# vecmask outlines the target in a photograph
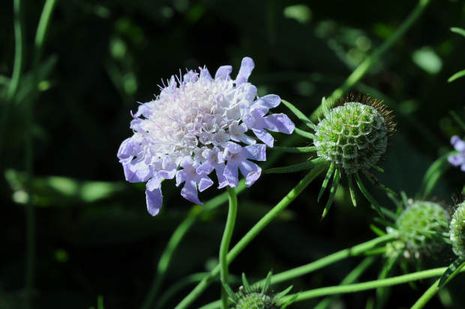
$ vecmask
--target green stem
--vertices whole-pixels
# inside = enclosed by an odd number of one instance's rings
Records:
[[[15,46],[15,50],[13,71],[11,80],[8,88],[7,95],[8,100],[11,100],[15,95],[21,78],[24,62],[24,23],[22,13],[22,0],[14,0],[13,4],[14,6],[14,24]]]
[[[407,31],[421,15],[430,2],[430,0],[419,0],[418,4],[404,21],[391,36],[368,57],[362,62],[358,66],[349,76],[345,81],[342,86],[335,90],[329,98],[327,98],[325,106],[327,108],[331,107],[335,102],[340,97],[349,89],[362,79],[365,74],[378,62],[385,52],[391,48]],[[323,112],[324,108],[321,104],[313,113],[311,117],[312,121],[319,118]]]
[[[170,238],[159,260],[156,273],[152,284],[141,308],[146,309],[153,308],[155,299],[158,294],[166,276],[166,273],[169,268],[175,252],[184,237],[193,225],[202,214],[216,208],[225,203],[229,199],[226,192],[219,195],[207,202],[200,208],[195,208],[178,226]],[[239,193],[245,189],[245,182],[242,180],[236,188],[236,192]]]
[[[344,294],[355,293],[363,291],[402,284],[429,278],[441,276],[447,268],[445,267],[431,269],[385,279],[376,280],[340,286],[333,286],[314,289],[287,296],[282,300],[285,301],[295,297],[295,302],[298,302],[324,296],[340,294]],[[465,269],[461,271],[465,271]]]
[[[357,245],[350,248],[344,249],[324,257],[318,260],[302,266],[277,274],[272,277],[272,283],[275,284],[281,282],[286,281],[305,275],[322,268],[340,261],[350,257],[358,256],[375,247],[381,244],[390,241],[395,237],[390,234],[388,234]]]
[[[340,285],[345,285],[353,283],[357,281],[361,275],[363,275],[368,268],[376,261],[375,257],[371,256],[364,258],[360,264],[358,265],[342,280]],[[314,307],[314,309],[324,309],[328,308],[335,299],[334,295],[333,297],[323,299],[323,300]]]
[[[272,222],[274,218],[282,212],[291,202],[295,200],[306,187],[327,168],[327,164],[323,163],[316,165],[314,169],[307,174],[286,196],[263,217],[252,228],[233,248],[227,255],[227,260],[228,264],[232,262],[246,247],[266,226]],[[219,273],[219,265],[211,271],[209,275],[196,286],[175,308],[188,308],[202,293],[209,285]]]
[[[393,239],[393,236],[388,234],[368,241],[349,248],[344,249],[309,263],[287,271],[273,275],[271,279],[272,284],[283,282],[303,276],[330,265],[350,257],[358,256],[377,246]],[[219,302],[217,301],[201,307],[204,309],[219,308]],[[266,280],[262,280],[255,284],[263,284]]]
[[[46,0],[39,21],[34,41],[34,55],[33,64],[37,65],[37,64],[41,57],[45,39],[50,22],[51,17],[56,4],[56,0]]]
[[[236,219],[237,215],[237,195],[234,189],[228,188],[227,193],[228,193],[229,201],[228,215],[223,235],[220,246],[219,256],[220,274],[220,280],[223,286],[228,285],[228,281],[229,273],[228,268],[227,253],[228,253],[234,229]],[[223,287],[221,292],[222,306],[223,309],[228,309],[228,295]]]
[[[411,308],[412,309],[419,309],[424,308],[429,301],[437,294],[440,289],[439,284],[439,279],[437,279],[424,293],[415,303]]]

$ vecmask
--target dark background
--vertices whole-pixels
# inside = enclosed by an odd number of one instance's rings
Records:
[[[30,123],[24,115],[27,108],[33,108],[34,172],[34,202],[37,219],[37,308],[87,308],[96,304],[97,296],[102,295],[107,308],[136,308],[140,306],[153,278],[158,259],[170,235],[192,206],[181,198],[174,184],[164,186],[165,205],[158,217],[150,218],[145,209],[144,186],[125,183],[116,152],[122,140],[129,136],[130,110],[135,110],[138,102],[149,101],[157,91],[162,81],[184,69],[207,65],[212,72],[221,64],[232,64],[237,69],[243,56],[255,58],[256,68],[251,79],[261,93],[277,93],[309,114],[319,105],[322,96],[329,96],[361,61],[393,33],[415,5],[416,1],[237,1],[142,1],[74,1],[58,1],[50,27],[40,67],[39,97],[32,95],[30,76],[32,44],[43,1],[23,1],[26,35],[26,57],[25,78],[20,85],[18,102],[11,105],[2,139],[0,189],[0,308],[17,308],[23,296],[25,253],[24,186],[24,134]],[[449,149],[449,136],[462,133],[448,113],[452,109],[462,116],[465,99],[465,79],[447,83],[447,78],[465,66],[465,38],[450,32],[449,27],[465,25],[465,5],[463,1],[434,1],[424,14],[398,43],[381,58],[357,89],[381,98],[396,112],[399,129],[382,164],[385,170],[381,180],[396,190],[403,190],[413,197],[418,190],[425,171],[440,154]],[[251,281],[263,278],[269,270],[280,272],[373,237],[369,227],[376,215],[364,201],[356,210],[348,203],[347,194],[339,193],[332,211],[324,221],[319,221],[323,205],[316,203],[320,180],[308,189],[251,244],[231,266],[234,274],[246,273]],[[175,255],[162,291],[188,274],[204,271],[214,265],[226,214],[226,207],[220,207],[202,218],[190,232]],[[282,176],[263,175],[253,187],[240,195],[238,224],[233,241],[237,240],[303,176],[299,173]],[[0,13],[0,77],[11,77],[14,49],[12,2],[2,1]],[[295,291],[336,284],[361,260],[354,258],[292,282]],[[465,175],[452,168],[435,189],[435,200],[451,206],[459,198]],[[409,307],[431,283],[427,281],[412,285],[395,286],[386,308]],[[343,296],[339,304],[348,308],[363,308],[374,291]],[[456,309],[465,306],[462,280],[459,276],[451,286],[451,296]],[[219,297],[219,285],[213,285],[196,304],[204,304]],[[275,166],[302,162],[306,156],[286,154]],[[380,261],[362,279],[373,280],[381,267]],[[219,193],[211,189],[200,196],[205,201]],[[451,257],[445,252],[437,264],[448,265]],[[170,308],[189,291],[190,287],[175,296]],[[309,308],[315,303],[303,302],[294,307]],[[0,113],[4,113],[8,101],[2,99]],[[430,308],[445,306],[435,299]],[[278,144],[287,138],[278,135]]]

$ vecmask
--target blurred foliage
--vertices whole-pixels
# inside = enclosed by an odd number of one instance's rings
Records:
[[[31,52],[34,32],[44,1],[24,1],[25,39],[25,70],[14,102],[6,100],[4,91],[0,92],[0,119],[4,120],[0,152],[0,233],[2,241],[0,260],[0,308],[18,308],[22,300],[24,264],[24,142],[25,130],[31,130],[35,142],[33,202],[37,207],[37,308],[76,308],[103,307],[103,298],[106,308],[137,308],[148,291],[158,259],[171,233],[191,208],[173,186],[166,186],[166,204],[159,216],[152,218],[146,213],[143,186],[123,183],[122,170],[116,158],[116,152],[122,140],[129,136],[130,110],[153,97],[162,81],[180,70],[205,65],[212,68],[229,63],[237,67],[241,58],[247,54],[256,60],[256,71],[252,78],[262,92],[277,93],[308,114],[346,78],[351,71],[391,34],[414,6],[416,1],[315,1],[176,0],[172,1],[122,0],[108,1],[58,1],[38,69],[38,85],[33,82]],[[449,150],[449,136],[464,133],[449,113],[450,109],[464,117],[465,88],[463,78],[447,84],[447,79],[465,66],[465,39],[449,31],[452,26],[465,28],[465,4],[461,1],[435,1],[402,40],[398,42],[356,88],[382,99],[396,111],[399,130],[382,165],[385,171],[381,178],[384,183],[411,196],[420,190],[424,174],[433,161]],[[275,273],[307,262],[373,236],[368,227],[375,214],[365,204],[357,208],[347,207],[350,197],[338,192],[333,212],[320,222],[321,205],[316,205],[317,186],[312,186],[232,264],[232,273],[245,273],[253,282],[271,270]],[[188,274],[206,271],[215,263],[226,212],[226,207],[221,207],[200,220],[182,243],[174,257],[162,291]],[[299,180],[300,173],[289,175],[264,175],[257,184],[239,197],[239,214],[236,240]],[[11,1],[3,1],[0,18],[0,90],[10,83],[14,55],[13,10]],[[295,281],[293,291],[338,283],[359,261],[343,262],[327,270]],[[464,176],[458,169],[448,169],[433,190],[436,199],[448,205],[460,197]],[[413,302],[429,283],[423,281],[413,290],[407,286],[395,287],[386,308],[397,308]],[[463,283],[458,280],[450,285],[450,293],[430,303],[434,308],[449,303],[449,307],[464,308]],[[342,297],[337,303],[348,308],[362,308],[374,294],[368,292]],[[277,167],[302,162],[305,154],[285,154]],[[214,286],[199,300],[206,303],[218,297],[218,286]],[[35,120],[32,125],[23,114],[32,106]],[[175,295],[168,308],[186,292],[188,288]],[[218,192],[211,190],[201,196],[205,200]],[[309,309],[313,302],[294,306]],[[361,278],[378,276],[374,270]]]

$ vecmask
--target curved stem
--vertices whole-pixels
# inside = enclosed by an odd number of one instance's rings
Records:
[[[362,79],[365,74],[372,68],[374,64],[378,62],[382,55],[394,45],[407,31],[421,15],[430,2],[430,0],[419,0],[418,4],[404,21],[397,29],[395,33],[386,40],[368,57],[362,62],[358,66],[348,77],[345,81],[342,86],[335,90],[329,98],[327,98],[325,106],[321,105],[314,111],[311,117],[312,121],[319,118],[323,112],[325,107],[328,108],[349,89]]]
[[[437,293],[440,289],[439,284],[439,279],[435,281],[415,303],[411,308],[412,309],[420,309],[424,307]]]
[[[7,97],[10,101],[15,95],[21,78],[24,61],[24,23],[22,13],[22,0],[14,0],[13,4],[14,6],[14,24],[15,46],[15,50],[13,71],[12,76],[7,93]]]
[[[271,279],[272,284],[275,284],[297,278],[338,262],[347,258],[361,255],[379,245],[391,240],[395,237],[389,234],[365,242],[352,247],[341,250],[317,260],[301,266],[273,275]],[[218,308],[220,302],[216,301],[201,308],[206,309]],[[262,280],[256,283],[258,285],[263,284],[266,280]]]
[[[295,297],[295,302],[307,300],[319,297],[331,295],[355,293],[368,290],[376,289],[382,287],[392,286],[411,282],[429,278],[441,276],[447,268],[445,267],[431,269],[394,277],[360,283],[338,286],[333,286],[314,289],[283,297],[283,301],[285,301]],[[465,269],[461,271],[462,273]]]
[[[215,197],[207,202],[201,207],[193,209],[189,214],[177,227],[170,238],[159,260],[156,273],[152,284],[141,308],[144,309],[148,309],[153,307],[156,298],[164,281],[167,272],[171,263],[173,255],[186,234],[201,215],[206,212],[218,207],[228,200],[228,196],[226,192]],[[245,182],[242,180],[236,188],[236,192],[238,193],[245,189]]]
[[[344,249],[324,257],[320,259],[310,263],[272,276],[272,284],[278,283],[296,278],[310,273],[314,271],[330,265],[350,257],[358,256],[375,247],[381,244],[392,240],[395,236],[389,234],[373,239],[350,248]]]
[[[234,189],[228,188],[227,193],[228,193],[229,203],[228,214],[226,223],[223,235],[220,246],[219,256],[220,274],[220,280],[223,286],[228,284],[229,271],[228,268],[227,253],[228,253],[230,244],[234,229],[236,219],[237,215],[237,197],[236,193]],[[222,286],[221,296],[222,302],[222,309],[228,309],[228,295]]]
[[[261,231],[279,214],[293,201],[297,198],[304,189],[318,176],[327,168],[327,164],[323,163],[319,164],[302,179],[289,193],[260,220],[252,228],[233,248],[227,255],[227,260],[228,264],[232,262]],[[198,298],[209,285],[214,278],[219,274],[219,265],[211,271],[209,275],[196,286],[175,308],[187,308]]]

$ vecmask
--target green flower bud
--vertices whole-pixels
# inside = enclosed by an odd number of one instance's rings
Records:
[[[447,236],[449,216],[446,210],[440,205],[436,203],[425,201],[414,201],[400,214],[395,223],[395,230],[398,234],[398,240],[396,243],[397,249],[403,250],[404,256],[408,258],[412,256],[417,258],[424,254],[433,253],[437,251],[445,245]]]
[[[232,308],[237,309],[278,309],[285,308],[294,301],[294,297],[286,301],[282,301],[282,298],[293,288],[290,287],[279,293],[275,294],[270,291],[271,277],[271,271],[262,284],[258,284],[250,285],[247,280],[244,274],[242,276],[242,281],[243,285],[239,288],[238,292],[234,293],[227,285],[224,286],[232,303]]]
[[[347,174],[354,174],[361,170],[367,170],[376,164],[386,151],[388,139],[388,135],[394,131],[394,123],[389,111],[379,101],[365,96],[359,97],[351,97],[344,99],[345,103],[328,111],[325,116],[318,124],[315,131],[314,143],[318,156],[323,158],[328,161],[333,163]]]
[[[451,241],[454,253],[460,258],[465,259],[465,202],[462,202],[458,207],[454,213],[450,225],[450,241]]]

